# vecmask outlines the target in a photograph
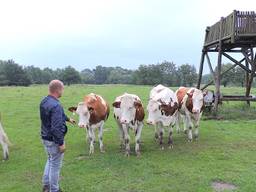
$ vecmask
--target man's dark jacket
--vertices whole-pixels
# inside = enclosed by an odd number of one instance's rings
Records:
[[[54,141],[56,144],[61,145],[64,143],[64,137],[67,132],[66,120],[68,122],[68,118],[65,114],[63,108],[60,103],[59,100],[52,96],[48,95],[41,101],[40,106],[41,129],[41,136],[43,140]]]

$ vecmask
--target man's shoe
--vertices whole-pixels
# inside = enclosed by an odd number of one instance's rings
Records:
[[[41,191],[46,192],[50,192],[49,186],[45,185],[44,187],[43,185],[43,190]]]

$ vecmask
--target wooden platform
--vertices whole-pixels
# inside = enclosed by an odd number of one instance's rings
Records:
[[[232,49],[238,47],[246,47],[251,46],[255,47],[256,45],[256,14],[254,11],[250,12],[244,12],[236,11],[235,9],[235,11],[226,17],[221,19],[222,20],[218,22],[211,26],[206,28],[206,33],[205,37],[204,46],[206,48],[214,48],[219,45],[218,44],[221,39],[222,43],[223,48],[228,49]]]

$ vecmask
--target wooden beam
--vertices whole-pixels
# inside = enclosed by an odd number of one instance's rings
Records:
[[[215,74],[213,69],[212,66],[208,53],[206,53],[206,56],[209,68],[214,78],[215,81]]]
[[[218,54],[218,59],[216,72],[215,87],[215,92],[214,109],[214,115],[217,116],[219,100],[220,100],[220,92],[221,76],[221,66],[223,50],[222,49],[222,40],[223,24],[224,18],[222,17],[220,21],[220,26],[219,28],[220,32],[219,37]]]
[[[200,65],[199,71],[199,75],[198,79],[197,88],[200,89],[201,80],[202,78],[203,67],[204,61],[205,53],[206,52],[202,51]]]
[[[236,62],[235,64],[233,64],[230,68],[225,71],[221,73],[221,77],[231,70],[237,66]],[[213,79],[212,81],[209,82],[200,89],[203,90],[209,86],[210,85],[214,83]],[[238,62],[241,63],[246,59],[244,57],[243,59]]]
[[[224,96],[219,100],[224,101],[245,101],[249,102],[252,101],[256,101],[256,97],[252,97],[248,96],[249,97],[241,96],[234,96],[230,97],[228,96]]]
[[[230,60],[238,65],[243,69],[248,72],[251,73],[251,70],[246,67],[235,59],[226,53],[223,53],[224,56]]]

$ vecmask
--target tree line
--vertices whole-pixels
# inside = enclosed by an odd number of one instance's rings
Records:
[[[150,85],[163,84],[167,86],[193,86],[196,84],[198,76],[196,69],[193,65],[185,64],[178,66],[175,63],[166,61],[157,64],[141,65],[135,70],[127,69],[120,67],[106,67],[99,65],[92,69],[85,68],[84,70],[78,71],[70,65],[62,69],[39,68],[34,66],[22,66],[16,63],[12,60],[8,60],[6,61],[0,60],[0,86],[28,86],[32,84],[47,84],[54,79],[61,79],[66,85],[75,84],[125,84]],[[241,68],[234,68],[222,78],[221,82],[224,86],[231,85],[242,86],[244,85],[245,73]],[[207,74],[202,77],[202,83],[208,83],[208,81],[212,80],[212,75]],[[223,64],[222,68],[224,71],[232,64]]]

